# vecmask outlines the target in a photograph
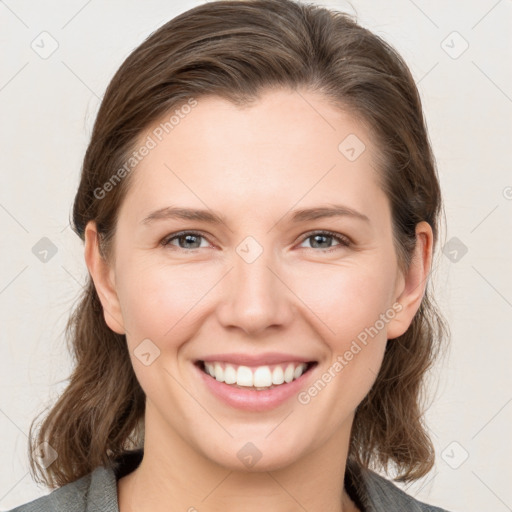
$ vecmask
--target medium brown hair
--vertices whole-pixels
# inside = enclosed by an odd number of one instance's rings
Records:
[[[123,167],[150,125],[192,98],[215,94],[241,107],[257,99],[262,92],[275,87],[316,92],[365,123],[378,147],[378,177],[391,205],[395,251],[402,272],[408,268],[416,241],[415,225],[424,220],[432,227],[436,248],[441,201],[437,172],[429,141],[419,95],[409,69],[397,52],[383,39],[357,24],[352,16],[312,4],[304,4],[289,0],[212,1],[184,12],[158,29],[127,57],[111,81],[102,100],[82,166],[81,179],[73,206],[72,227],[83,241],[86,222],[94,220],[100,234],[102,255],[109,262],[119,209],[134,174],[129,172],[103,199],[98,192]],[[145,396],[132,368],[125,337],[110,330],[104,319],[102,307],[90,275],[67,323],[66,336],[75,364],[68,385],[44,419],[36,435],[31,424],[29,439],[30,468],[35,479],[53,488],[75,481],[100,465],[112,467],[113,460],[126,450],[143,447]],[[366,467],[387,469],[389,463],[395,464],[399,481],[410,481],[425,475],[434,464],[434,447],[423,423],[425,378],[450,331],[434,303],[428,284],[422,302],[406,333],[387,344],[382,367],[371,390],[356,409],[349,447],[349,458]],[[32,452],[45,441],[57,452],[58,458],[45,469]]]

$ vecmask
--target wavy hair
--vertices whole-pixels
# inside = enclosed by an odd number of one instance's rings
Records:
[[[438,242],[439,220],[442,209],[440,187],[417,87],[405,62],[385,40],[359,25],[353,16],[331,9],[290,0],[211,1],[180,14],[154,32],[127,57],[110,82],[101,103],[84,159],[72,213],[72,229],[83,241],[86,222],[95,220],[100,236],[100,253],[109,262],[118,212],[134,175],[129,173],[102,199],[100,190],[130,158],[146,128],[192,98],[215,94],[243,107],[269,88],[301,89],[319,93],[332,104],[353,114],[367,126],[378,147],[378,177],[391,205],[394,244],[401,271],[408,269],[416,241],[415,226],[421,221],[429,222],[434,234],[434,250]],[[53,489],[74,481],[102,465],[109,468],[123,451],[143,447],[145,396],[132,368],[125,337],[108,328],[91,275],[74,305],[65,332],[74,367],[67,386],[35,430],[37,416],[30,425],[29,442],[30,468],[34,479]],[[426,377],[450,332],[432,297],[429,280],[421,304],[406,333],[387,344],[382,366],[371,389],[355,411],[348,457],[364,467],[388,471],[389,462],[396,466],[398,482],[419,479],[431,470],[436,453],[424,423]],[[47,468],[35,455],[46,442],[59,455]]]

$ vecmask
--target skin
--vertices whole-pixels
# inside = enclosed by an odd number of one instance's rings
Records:
[[[386,344],[406,331],[420,305],[431,263],[432,229],[425,221],[417,225],[417,244],[413,261],[406,274],[400,273],[392,240],[391,214],[387,198],[377,184],[374,158],[376,151],[366,127],[316,93],[272,89],[248,108],[241,108],[214,96],[198,98],[198,105],[138,164],[128,193],[121,207],[114,243],[114,260],[108,263],[99,256],[95,223],[89,222],[86,229],[85,258],[103,306],[105,320],[112,330],[126,336],[134,371],[147,397],[145,420],[145,453],[140,467],[118,481],[120,512],[185,510],[212,511],[239,510],[250,511],[357,511],[342,486],[355,408],[369,392],[381,365]],[[287,352],[319,361],[309,384],[330,368],[338,355],[345,353],[354,339],[397,302],[403,307],[311,402],[302,406],[295,397],[267,412],[240,411],[218,401],[199,378],[192,362],[212,353],[231,352],[257,354],[269,351]],[[225,224],[215,225],[189,220],[160,220],[144,227],[140,221],[154,209],[172,205],[214,210],[225,216]],[[342,203],[368,216],[369,223],[350,217],[333,217],[293,224],[287,220],[291,210],[328,204]],[[355,161],[349,161],[337,148],[348,134],[357,134],[367,148]],[[134,349],[147,337],[160,349],[160,355],[147,367],[134,355]],[[235,250],[248,235],[256,239],[264,252],[249,264]],[[236,454],[249,441],[263,454],[257,464],[248,470]],[[314,230],[329,230],[349,237],[353,243],[348,248],[330,237],[315,244],[315,238],[303,236]],[[167,248],[159,242],[172,233],[193,229],[205,235],[189,244],[176,238]],[[139,139],[143,141],[158,122]]]

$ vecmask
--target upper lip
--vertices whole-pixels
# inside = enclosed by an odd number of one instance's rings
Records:
[[[302,362],[306,363],[315,361],[311,358],[307,358],[291,354],[273,352],[271,353],[264,353],[256,355],[252,355],[239,353],[229,353],[215,354],[201,358],[197,361],[212,362],[224,362],[237,365],[256,366],[269,365],[290,362]]]

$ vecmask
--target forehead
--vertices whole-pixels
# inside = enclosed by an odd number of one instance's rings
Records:
[[[213,96],[197,98],[195,106],[179,111],[173,110],[151,125],[139,138],[139,145],[150,139],[153,147],[136,166],[134,180],[126,198],[139,213],[184,199],[190,206],[201,208],[210,207],[216,210],[248,210],[255,207],[256,213],[272,207],[277,202],[287,209],[298,202],[304,207],[313,202],[345,203],[354,209],[363,210],[374,204],[380,191],[377,182],[374,153],[376,149],[365,126],[352,115],[329,104],[327,100],[318,94],[296,91],[279,90],[267,92],[254,102],[241,108],[222,98]]]

